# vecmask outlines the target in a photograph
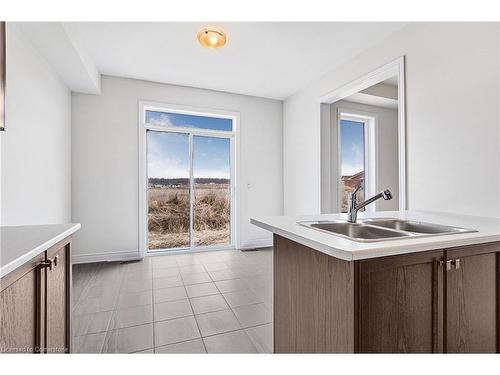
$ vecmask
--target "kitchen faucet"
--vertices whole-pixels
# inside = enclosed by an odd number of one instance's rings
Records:
[[[391,200],[392,196],[391,192],[387,189],[368,199],[358,204],[357,201],[357,194],[359,190],[363,188],[363,184],[361,182],[352,193],[348,193],[348,222],[353,223],[357,223],[357,212],[364,207],[373,202],[381,198],[385,200]]]

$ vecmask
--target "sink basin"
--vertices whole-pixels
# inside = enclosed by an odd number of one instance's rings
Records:
[[[336,222],[314,222],[305,225],[317,229],[359,241],[368,241],[372,242],[411,236],[412,234],[404,232],[400,232],[360,223]]]
[[[304,226],[327,233],[360,242],[377,242],[382,241],[443,235],[476,232],[475,230],[436,224],[396,219],[397,218],[376,218],[372,219],[364,219],[357,223],[350,223],[344,220],[322,221],[308,221],[298,222],[298,224]]]
[[[472,231],[462,228],[454,227],[437,224],[426,223],[422,222],[410,221],[395,219],[368,219],[363,221],[364,223],[380,227],[388,228],[403,231],[415,233],[426,234],[436,234],[434,235],[445,234],[470,232]]]

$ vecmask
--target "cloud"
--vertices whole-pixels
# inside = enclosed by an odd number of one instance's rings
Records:
[[[353,142],[351,146],[351,150],[357,159],[358,158],[363,158],[363,152],[361,148],[359,143],[357,143]]]
[[[148,120],[149,123],[157,125],[170,126],[174,126],[174,125],[171,120],[168,113],[154,112],[150,116]]]
[[[352,164],[346,163],[342,163],[341,169],[342,175],[343,176],[351,176],[363,170],[365,166],[361,163],[356,163]]]

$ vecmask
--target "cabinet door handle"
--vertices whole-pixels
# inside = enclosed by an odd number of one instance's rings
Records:
[[[57,256],[59,255],[55,256],[53,262],[55,267],[56,266],[58,265],[59,256]]]
[[[456,259],[453,262],[455,270],[456,269],[460,269],[460,259]]]
[[[445,270],[448,271],[450,271],[452,269],[452,265],[454,261],[452,260],[449,260],[445,261],[441,261],[439,262],[439,266],[445,266]]]
[[[43,261],[39,264],[40,268],[49,268],[49,270],[52,270],[54,264],[52,259],[50,258],[48,259]]]

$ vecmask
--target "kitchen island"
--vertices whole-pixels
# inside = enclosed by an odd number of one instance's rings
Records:
[[[438,213],[405,211],[360,214],[360,220],[371,218],[386,218],[451,226],[473,230],[453,234],[413,236],[374,241],[356,241],[299,224],[310,222],[346,221],[346,214],[336,214],[293,217],[285,216],[252,219],[252,223],[274,233],[274,352],[280,353],[499,353],[500,347],[500,219]]]
[[[66,353],[71,351],[71,235],[80,228],[80,224],[53,224],[49,225],[9,226],[0,227],[0,352],[9,353]]]

